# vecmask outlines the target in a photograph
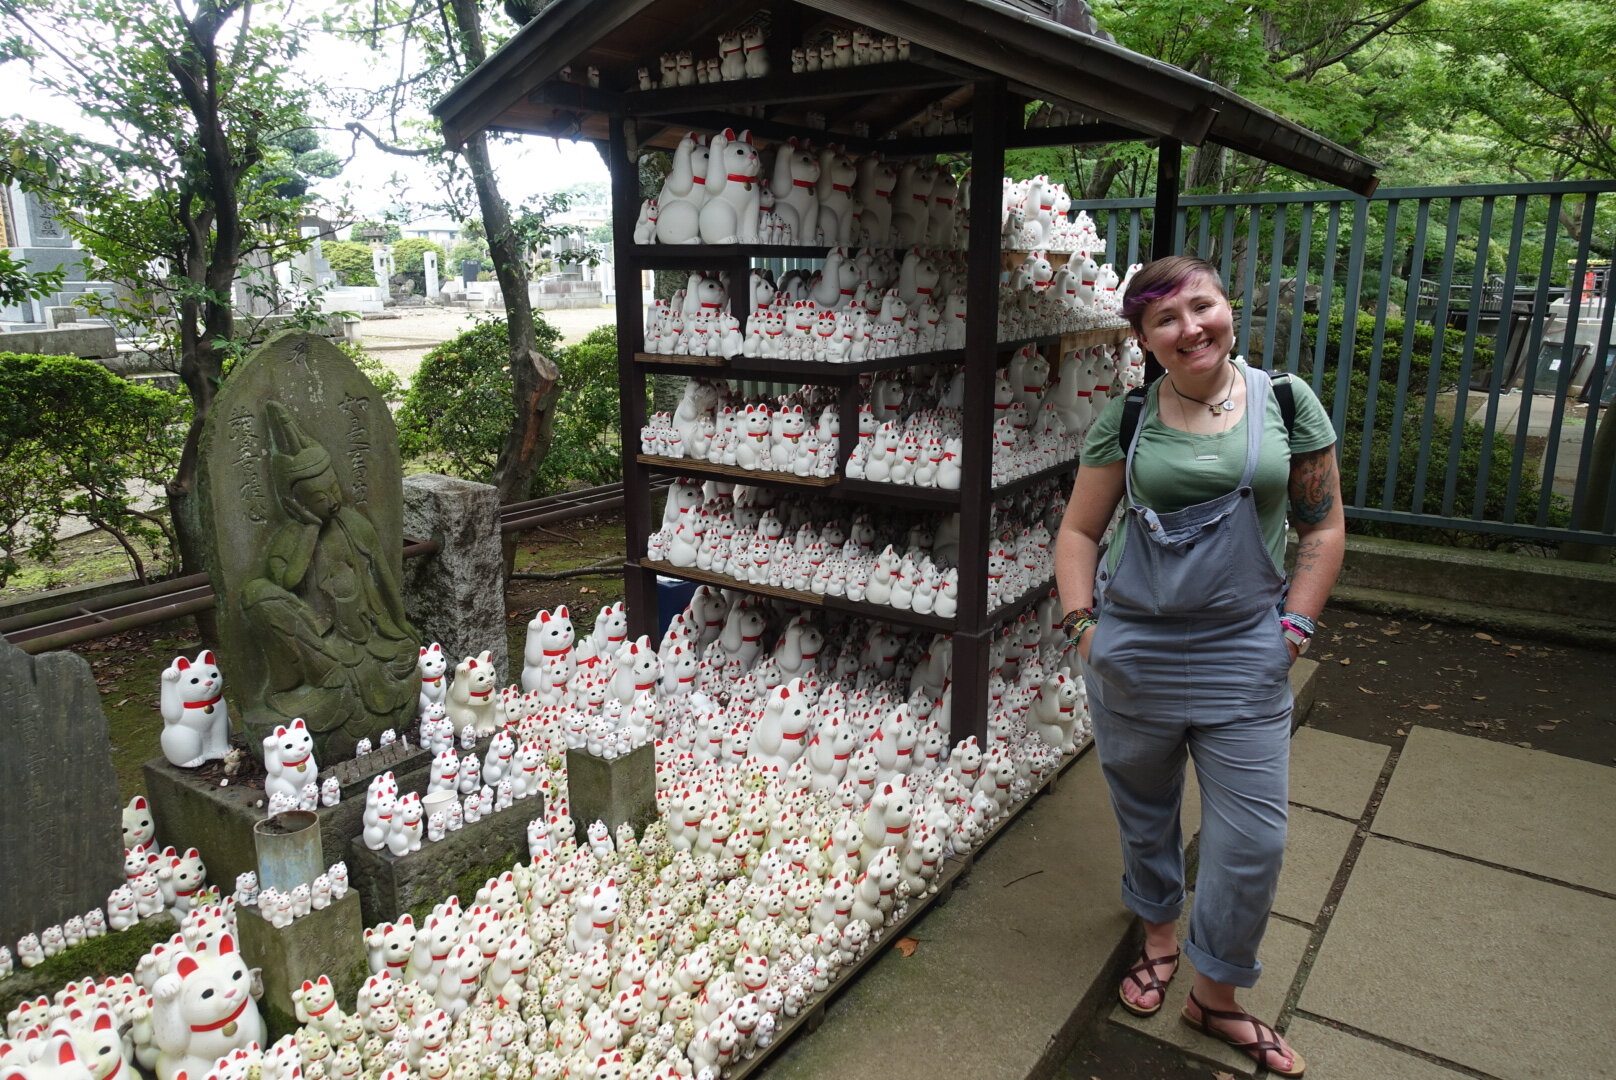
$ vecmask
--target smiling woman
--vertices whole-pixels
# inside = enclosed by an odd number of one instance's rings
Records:
[[[1340,564],[1344,536],[1331,424],[1314,395],[1301,383],[1280,385],[1233,355],[1232,314],[1214,266],[1180,255],[1156,261],[1132,277],[1121,311],[1166,372],[1148,391],[1113,401],[1091,427],[1057,543],[1057,574],[1067,630],[1083,661],[1096,743],[1123,838],[1123,902],[1146,923],[1146,945],[1118,991],[1124,1007],[1141,1016],[1158,1012],[1180,961],[1176,925],[1186,898],[1179,819],[1186,754],[1195,758],[1204,803],[1201,860],[1186,949],[1198,973],[1184,1020],[1247,1052],[1277,1075],[1298,1076],[1306,1065],[1269,1026],[1236,1008],[1235,989],[1254,985],[1261,969],[1257,959],[1285,843],[1286,784],[1292,703],[1287,670],[1307,644]],[[1283,573],[1287,500],[1301,543],[1294,580]],[[1101,541],[1125,495],[1123,519],[1102,561]]]

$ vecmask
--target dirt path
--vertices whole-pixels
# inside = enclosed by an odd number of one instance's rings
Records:
[[[427,307],[395,309],[385,313],[396,317],[365,319],[360,326],[362,346],[406,380],[411,379],[425,354],[437,345],[468,329],[480,318],[501,317],[500,312],[472,312],[448,308]],[[615,322],[616,312],[614,307],[603,306],[592,308],[558,309],[536,313],[562,332],[562,344],[574,343],[599,326]]]

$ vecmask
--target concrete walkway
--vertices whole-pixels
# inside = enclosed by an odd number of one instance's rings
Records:
[[[1308,1060],[1313,1080],[1452,1080],[1459,1078],[1616,1078],[1616,985],[1608,977],[1616,958],[1616,769],[1428,728],[1414,728],[1401,751],[1303,726],[1293,740],[1290,843],[1263,955],[1264,978],[1242,1003],[1279,1026]],[[820,1030],[787,1046],[759,1074],[776,1078],[1087,1078],[1094,1065],[1070,1073],[1064,1059],[1099,1012],[1231,1074],[1251,1076],[1254,1062],[1178,1022],[1192,972],[1186,962],[1160,1015],[1143,1022],[1114,1005],[1117,978],[1134,951],[1137,930],[1118,902],[1118,843],[1095,756],[1090,752],[986,851],[950,902],[931,911],[909,931],[920,943],[910,959],[891,951],[830,1006]],[[1198,796],[1186,798],[1186,835],[1197,826]]]

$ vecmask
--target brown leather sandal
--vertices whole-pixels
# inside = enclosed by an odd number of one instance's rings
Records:
[[[1294,1049],[1287,1050],[1272,1027],[1245,1012],[1210,1009],[1195,998],[1192,989],[1189,998],[1201,1013],[1201,1017],[1192,1017],[1186,1007],[1180,1018],[1185,1024],[1253,1057],[1257,1064],[1277,1076],[1291,1078],[1302,1077],[1307,1063]],[[1251,1024],[1258,1037],[1249,1043],[1211,1027],[1204,1022],[1207,1017]],[[1291,1058],[1291,1069],[1287,1071],[1275,1067],[1269,1057],[1270,1053],[1280,1055],[1288,1053]]]
[[[1139,960],[1126,972],[1118,991],[1119,1000],[1125,1009],[1137,1016],[1149,1017],[1157,1014],[1165,1002],[1167,988],[1179,968],[1180,952],[1153,958],[1149,957],[1147,951],[1142,949]],[[1144,1008],[1128,1000],[1122,990],[1130,980],[1136,984],[1141,994],[1154,991],[1158,993],[1158,1001],[1153,1007]],[[1158,978],[1154,972],[1157,967],[1170,961],[1173,967],[1165,980]]]

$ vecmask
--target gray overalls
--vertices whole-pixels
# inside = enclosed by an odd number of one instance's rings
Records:
[[[1085,670],[1094,734],[1121,833],[1124,864],[1122,902],[1148,922],[1177,921],[1185,899],[1180,817],[1186,750],[1194,756],[1203,805],[1199,867],[1186,951],[1198,972],[1223,983],[1249,988],[1261,974],[1257,953],[1270,911],[1285,844],[1290,717],[1289,654],[1278,618],[1287,588],[1263,541],[1251,485],[1261,445],[1270,379],[1261,369],[1246,368],[1246,462],[1240,485],[1228,494],[1175,512],[1159,514],[1135,501],[1132,468],[1142,421],[1127,448],[1126,543],[1114,572],[1097,573],[1096,600],[1100,617]]]

